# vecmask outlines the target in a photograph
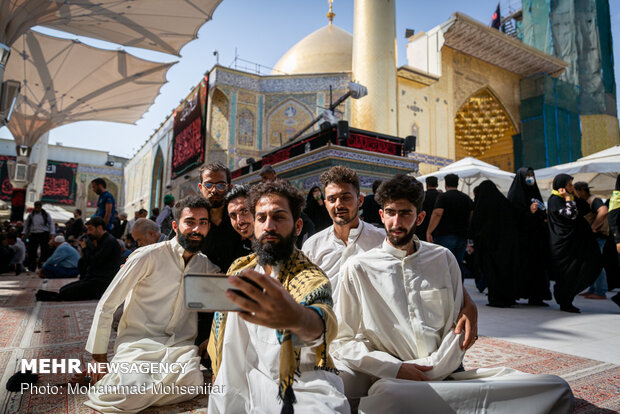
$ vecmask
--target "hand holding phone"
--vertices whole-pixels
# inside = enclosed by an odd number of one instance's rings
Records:
[[[223,274],[209,273],[211,274],[188,274],[184,276],[185,306],[190,310],[209,312],[224,311],[243,311],[243,309],[231,301],[226,296],[226,292],[230,290],[247,299],[252,300],[244,293],[228,283],[228,276]],[[233,276],[242,278],[245,282],[249,283],[262,290],[260,286],[253,281],[244,276]]]

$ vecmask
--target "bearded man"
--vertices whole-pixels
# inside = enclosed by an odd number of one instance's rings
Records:
[[[228,271],[229,275],[241,274],[257,284],[259,288],[235,276],[229,276],[229,282],[250,298],[245,298],[231,290],[227,291],[227,298],[242,308],[244,312],[216,313],[208,347],[215,376],[214,388],[224,389],[224,393],[210,395],[208,413],[266,412],[273,413],[280,409],[285,413],[297,412],[308,413],[351,412],[342,390],[342,382],[334,372],[334,366],[328,351],[329,344],[336,333],[336,321],[332,308],[331,288],[328,277],[300,251],[295,248],[295,241],[303,226],[301,215],[305,199],[289,182],[277,179],[259,184],[250,191],[249,203],[254,219],[254,254],[237,259]]]
[[[388,237],[381,246],[350,259],[343,266],[335,309],[339,322],[338,336],[333,345],[332,356],[351,370],[372,378],[373,384],[359,403],[359,413],[470,413],[474,412],[497,413],[566,413],[572,411],[573,397],[569,385],[558,376],[525,374],[509,368],[495,368],[466,371],[459,370],[465,351],[460,345],[463,335],[453,332],[463,301],[463,289],[457,260],[447,248],[421,241],[415,236],[416,227],[424,220],[425,212],[421,209],[424,196],[422,185],[415,178],[405,175],[397,175],[380,186],[377,192],[377,200],[382,207],[380,213]]]
[[[129,363],[142,364],[161,363],[176,364],[178,373],[169,372],[164,374],[156,372],[107,373],[103,372],[83,373],[74,377],[72,381],[97,385],[89,393],[89,400],[84,404],[100,412],[135,413],[150,407],[176,403],[194,398],[198,394],[164,394],[155,390],[162,386],[203,386],[204,382],[194,340],[197,333],[196,313],[188,311],[184,306],[183,277],[185,273],[208,273],[219,272],[219,268],[200,252],[200,248],[209,230],[209,202],[202,197],[190,196],[178,202],[174,209],[174,220],[172,225],[177,235],[174,239],[140,248],[130,255],[125,265],[117,274],[98,304],[85,350],[92,353],[93,362],[107,362],[108,345],[114,312],[121,303],[125,302],[125,308],[119,324],[114,356],[110,363]],[[123,390],[122,386],[141,386],[146,392],[128,394],[98,391],[113,389]]]

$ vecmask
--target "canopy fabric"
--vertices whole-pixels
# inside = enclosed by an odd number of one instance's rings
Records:
[[[609,195],[613,191],[617,175],[620,173],[620,145],[615,146],[579,159],[573,162],[537,170],[535,172],[536,177],[540,188],[550,191],[553,179],[557,175],[561,173],[568,174],[574,177],[574,181],[586,181],[592,188],[592,192],[601,195]]]
[[[54,1],[48,0],[0,0],[0,41],[10,46],[32,27],[39,25],[81,36],[85,36],[128,46],[158,51],[179,56],[181,48],[188,42],[196,38],[199,28],[212,17],[213,12],[222,0],[99,0],[95,1],[85,0]]]
[[[42,204],[43,211],[44,210],[50,214],[52,218],[55,223],[66,223],[70,219],[74,217],[73,213],[67,210],[60,206],[49,204]],[[30,213],[28,213],[25,218],[26,220]]]
[[[491,180],[498,186],[499,190],[505,194],[507,193],[514,178],[515,174],[504,171],[497,167],[472,157],[467,157],[441,168],[436,172],[417,177],[417,179],[423,182],[427,177],[432,176],[437,177],[441,182],[447,174],[455,174],[459,176],[459,189],[473,198],[473,189],[482,182],[486,180]]]
[[[13,44],[10,58],[5,73],[5,79],[19,80],[22,86],[11,121],[8,126],[18,145],[32,146],[45,132],[61,125],[83,120],[98,120],[129,123],[135,123],[150,107],[166,80],[166,72],[175,63],[157,63],[138,58],[119,50],[113,51],[95,48],[76,41],[57,38],[29,31]]]

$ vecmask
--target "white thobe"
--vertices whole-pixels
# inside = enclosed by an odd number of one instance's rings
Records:
[[[405,251],[394,248],[386,241],[379,247],[349,260],[342,268],[339,293],[335,303],[335,311],[339,321],[339,333],[330,350],[333,357],[355,372],[367,375],[375,382],[368,391],[368,396],[360,399],[359,412],[422,413],[470,413],[477,412],[560,413],[569,412],[572,402],[572,394],[567,384],[560,377],[526,374],[507,368],[481,369],[451,374],[460,366],[464,353],[460,347],[462,333],[456,336],[453,332],[463,300],[463,292],[459,267],[453,255],[443,247],[420,241],[415,238],[416,252],[407,256]],[[425,373],[432,380],[426,382],[395,379],[403,362],[434,367]],[[364,390],[358,390],[356,397],[364,395]],[[449,377],[450,381],[440,381]]]
[[[130,255],[126,263],[117,274],[98,303],[86,347],[87,352],[106,355],[114,311],[124,302],[124,311],[119,323],[114,356],[110,362],[163,363],[183,364],[185,373],[109,373],[96,384],[96,388],[121,385],[145,385],[147,390],[153,390],[162,385],[191,386],[202,386],[204,382],[200,367],[200,362],[194,342],[197,332],[197,315],[184,307],[183,274],[219,272],[219,268],[201,253],[194,255],[186,264],[182,256],[184,250],[175,239],[141,248]],[[133,394],[105,393],[91,391],[86,405],[101,412],[115,412],[132,413],[140,411],[150,406],[172,404],[194,398],[197,394],[167,394],[150,392]]]
[[[335,234],[333,225],[312,236],[303,244],[302,249],[303,253],[325,273],[329,278],[332,285],[332,289],[335,299],[338,285],[338,277],[341,266],[350,258],[360,253],[368,251],[381,245],[386,236],[384,228],[379,228],[360,220],[359,227],[350,230],[346,246]]]
[[[281,346],[276,335],[276,330],[247,322],[240,318],[236,312],[228,312],[223,342],[222,361],[213,388],[223,392],[219,394],[213,393],[209,396],[208,414],[225,413],[280,413],[282,404],[278,397],[280,357]],[[305,344],[295,343],[295,347],[302,347],[300,361],[300,375],[295,377],[293,388],[297,402],[293,405],[295,413],[349,413],[350,409],[344,393],[341,379],[335,374],[328,371],[314,370],[316,360],[314,348],[322,343],[323,337]],[[258,265],[255,270],[261,273],[266,272]],[[279,269],[275,268],[272,276],[277,275]]]

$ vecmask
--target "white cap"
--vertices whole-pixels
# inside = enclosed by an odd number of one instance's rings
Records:
[[[60,235],[56,236],[54,240],[56,244],[57,243],[64,243],[65,241],[65,240],[64,236]]]

